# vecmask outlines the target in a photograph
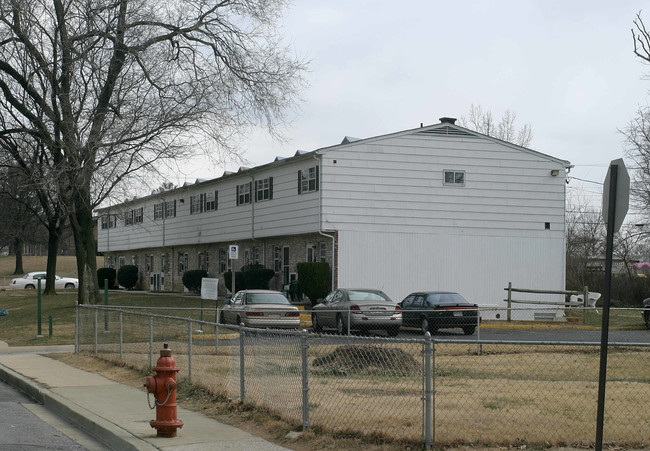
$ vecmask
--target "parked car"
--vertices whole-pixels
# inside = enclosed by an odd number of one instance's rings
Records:
[[[248,327],[275,328],[298,328],[300,324],[300,312],[298,308],[290,303],[288,299],[281,292],[268,290],[241,290],[236,293],[231,300],[227,300],[220,313],[220,324],[243,324]]]
[[[643,306],[644,310],[643,312],[643,316],[645,323],[647,329],[650,330],[650,298],[648,298],[643,301]]]
[[[462,328],[465,335],[473,334],[480,319],[478,313],[478,305],[470,303],[459,294],[454,292],[416,292],[408,295],[404,300],[399,303],[402,309],[404,326],[419,327],[424,334],[428,331],[433,334],[440,328]]]
[[[348,334],[348,328],[361,331],[376,330],[383,330],[390,336],[398,335],[402,320],[401,308],[380,290],[368,289],[336,289],[330,293],[319,303],[313,308],[312,315],[313,330],[318,332],[325,328],[334,328],[340,334]]]
[[[45,287],[46,272],[31,272],[19,278],[12,279],[9,289],[24,289],[28,290],[37,288],[39,279],[42,280],[41,287],[43,290]],[[78,288],[79,283],[77,278],[71,278],[55,275],[55,289],[73,289]]]

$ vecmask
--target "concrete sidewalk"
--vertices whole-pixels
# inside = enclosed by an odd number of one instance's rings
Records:
[[[178,430],[178,437],[160,438],[156,436],[156,430],[149,425],[149,421],[155,418],[155,411],[148,407],[146,391],[137,389],[117,383],[97,374],[86,372],[41,355],[50,352],[73,351],[73,346],[37,347],[27,347],[13,348],[0,341],[0,379],[24,392],[60,417],[76,425],[110,448],[116,450],[188,450],[279,451],[285,449],[234,427],[217,422],[202,415],[179,407],[177,416],[184,424],[183,428]]]

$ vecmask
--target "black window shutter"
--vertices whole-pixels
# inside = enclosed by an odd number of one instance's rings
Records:
[[[301,186],[302,172],[300,169],[298,172],[298,194],[301,194]]]
[[[204,207],[206,200],[206,195],[203,193],[201,193],[200,196],[200,212],[202,212],[204,211]]]
[[[218,208],[218,192],[216,189],[214,193],[215,199],[215,210],[219,209]]]
[[[269,177],[269,199],[273,199],[273,177]]]
[[[258,198],[258,192],[257,194],[258,186],[258,182],[259,181],[255,180],[255,185],[254,196],[256,203],[259,199]]]
[[[315,167],[316,177],[316,191],[320,190],[319,189],[319,166],[317,166]]]
[[[236,188],[236,204],[238,207],[239,203],[239,185],[237,185]]]
[[[174,200],[174,212],[173,216],[176,217],[176,200]]]
[[[252,203],[252,182],[249,182],[249,203]]]

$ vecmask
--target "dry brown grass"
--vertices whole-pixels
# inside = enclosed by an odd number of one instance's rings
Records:
[[[237,350],[223,345],[216,356],[212,347],[193,348],[193,376],[210,394],[208,404],[190,395],[184,399],[201,412],[213,412],[217,420],[238,426],[293,449],[376,449],[392,450],[419,448],[422,384],[419,377],[399,376],[392,372],[382,375],[374,365],[351,367],[336,346],[310,346],[310,368],[315,369],[314,360],[338,362],[342,371],[310,372],[310,422],[313,431],[298,443],[287,442],[286,435],[290,430],[299,430],[301,421],[299,363],[282,364],[283,358],[281,347],[263,347],[246,353],[247,408],[228,400],[228,396],[238,400],[237,358],[231,354]],[[575,347],[526,346],[485,346],[483,355],[474,355],[475,345],[456,344],[439,346],[436,353],[436,439],[440,446],[476,446],[588,447],[594,445],[598,371],[598,352]],[[650,398],[650,352],[636,348],[617,348],[610,351],[608,374],[605,439],[616,447],[647,447],[650,440],[650,417],[646,414]],[[137,368],[143,369],[148,366],[147,346],[132,344],[124,347],[124,359]],[[387,354],[419,356],[420,347],[401,343]],[[183,342],[171,343],[178,366],[188,368]],[[348,349],[348,355],[359,357],[364,351]],[[107,356],[113,351],[107,346],[100,353]],[[255,425],[245,425],[248,420],[262,423]],[[219,407],[211,406],[215,399],[219,399]],[[225,409],[229,413],[224,417],[218,413]],[[265,436],[257,428],[268,428]],[[250,405],[266,405],[262,410]],[[234,410],[235,420],[228,417]],[[340,440],[351,440],[344,446]]]

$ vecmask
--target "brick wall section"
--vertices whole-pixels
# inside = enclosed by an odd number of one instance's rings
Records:
[[[297,273],[296,264],[307,261],[307,244],[314,245],[316,261],[320,261],[320,242],[325,244],[325,259],[332,267],[332,256],[337,257],[338,235],[334,232],[327,235],[334,235],[334,250],[332,246],[332,239],[317,233],[266,238],[258,240],[244,240],[232,242],[213,243],[184,246],[145,248],[135,251],[131,250],[123,252],[104,252],[104,266],[118,269],[119,258],[124,257],[125,264],[129,265],[136,259],[139,270],[139,283],[137,289],[150,290],[150,275],[160,273],[164,278],[163,291],[180,292],[186,290],[182,284],[182,272],[179,272],[179,254],[187,254],[187,267],[183,270],[206,269],[210,277],[219,278],[219,295],[226,296],[226,290],[223,278],[221,255],[227,258],[229,245],[239,245],[239,259],[234,262],[235,271],[239,271],[245,264],[254,262],[254,247],[258,248],[259,260],[266,268],[274,269],[274,247],[279,245],[281,259],[284,255],[284,248],[289,247],[289,273]],[[270,288],[281,290],[284,275],[281,267],[270,283]],[[168,271],[162,271],[162,254],[168,254]],[[153,256],[153,269],[148,268],[151,257],[147,260],[146,256]],[[335,286],[337,282],[337,273],[334,269]],[[226,260],[226,266],[230,263]],[[206,255],[208,260],[206,265]]]

